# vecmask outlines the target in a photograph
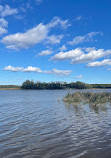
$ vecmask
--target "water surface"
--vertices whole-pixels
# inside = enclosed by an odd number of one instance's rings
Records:
[[[9,90],[0,91],[0,158],[99,158],[111,158],[111,107],[108,105],[105,107],[98,109],[92,109],[87,105],[83,107],[71,106],[66,105],[62,100],[65,95],[70,91],[68,90]],[[107,91],[111,92],[111,90],[100,90],[102,91]],[[90,90],[98,92],[99,90]],[[70,92],[75,92],[74,90]]]

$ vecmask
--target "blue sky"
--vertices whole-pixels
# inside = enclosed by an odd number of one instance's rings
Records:
[[[40,0],[5,0],[0,2],[0,84],[16,84],[20,85],[24,80],[28,79],[36,81],[44,81],[48,82],[53,81],[62,81],[71,82],[80,81],[88,83],[111,83],[111,8],[111,2],[107,0]]]

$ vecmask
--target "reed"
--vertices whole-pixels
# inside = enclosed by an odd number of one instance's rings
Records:
[[[111,93],[105,92],[96,93],[88,92],[78,92],[71,94],[69,93],[66,95],[64,99],[63,99],[65,103],[70,104],[78,105],[82,103],[83,104],[87,104],[87,103],[92,106],[96,106],[101,105],[108,103],[110,103],[111,105]]]

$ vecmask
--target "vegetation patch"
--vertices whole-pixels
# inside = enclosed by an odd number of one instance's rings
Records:
[[[111,88],[111,84],[89,84],[82,82],[79,81],[75,82],[68,83],[66,82],[39,82],[41,81],[34,82],[33,80],[29,81],[31,80],[25,80],[27,81],[23,82],[21,86],[13,85],[0,85],[0,89],[27,89],[32,90],[30,89],[34,90],[32,89],[39,90],[44,90],[49,89],[47,90],[63,89],[91,89],[95,88],[94,89],[98,88],[100,89]]]
[[[24,83],[23,81],[21,88],[24,89],[39,89],[37,90],[48,89],[52,90],[55,89],[85,89],[100,88],[111,88],[111,84],[89,84],[81,82],[80,81],[68,83],[64,82],[52,82],[46,83],[48,82],[42,82],[38,81],[36,82],[28,80],[27,79]]]
[[[21,88],[21,86],[13,85],[0,85],[0,90],[17,90]]]
[[[64,102],[68,104],[79,105],[82,103],[83,104],[88,104],[92,106],[105,105],[103,104],[110,103],[111,105],[111,93],[104,92],[100,93],[84,92],[78,92],[71,94],[69,93],[67,94],[63,100],[64,100]]]

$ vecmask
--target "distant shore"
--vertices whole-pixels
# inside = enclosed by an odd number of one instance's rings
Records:
[[[33,91],[38,90],[104,90],[107,89],[105,90],[111,89],[111,88],[98,88],[84,89],[77,89],[73,88],[65,89],[29,89],[15,88],[0,88],[0,90],[25,90],[26,91],[35,90]]]
[[[34,82],[33,80],[29,81],[31,80],[26,80],[26,81],[21,84],[23,85],[0,85],[0,90],[63,90],[68,89],[66,90],[70,89],[68,90],[73,89],[111,89],[111,84],[89,84],[82,82],[79,81],[75,82],[68,83],[66,82],[39,82],[41,81]]]
[[[21,88],[0,88],[0,90],[21,90]]]

